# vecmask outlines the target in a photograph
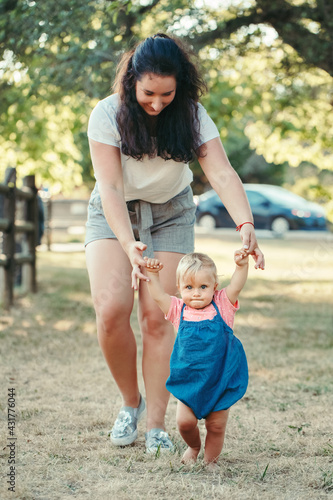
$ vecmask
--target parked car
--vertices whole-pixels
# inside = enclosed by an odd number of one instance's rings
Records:
[[[327,230],[327,222],[324,209],[320,205],[310,202],[303,198],[279,186],[260,184],[243,184],[252,210],[256,229],[267,229],[272,231],[277,234],[281,235],[290,230]],[[236,227],[223,204],[214,190],[210,190],[203,194],[193,198],[197,206],[196,219],[198,226],[209,228],[222,227],[226,228],[231,227]]]

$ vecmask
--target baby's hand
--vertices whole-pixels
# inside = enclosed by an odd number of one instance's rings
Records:
[[[249,257],[245,250],[243,249],[242,249],[235,251],[234,258],[234,259],[237,266],[243,266],[247,264],[248,264]]]
[[[157,259],[152,258],[144,257],[145,262],[145,266],[148,272],[157,273],[163,269],[163,264]]]

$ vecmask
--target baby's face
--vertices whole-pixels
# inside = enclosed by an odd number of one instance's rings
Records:
[[[195,274],[186,276],[185,278],[182,278],[179,284],[179,291],[185,304],[196,309],[201,309],[212,303],[213,296],[218,284],[216,282],[214,276],[210,270],[202,269]]]

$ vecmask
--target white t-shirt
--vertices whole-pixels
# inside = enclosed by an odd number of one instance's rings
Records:
[[[128,156],[121,154],[121,159],[123,170],[125,201],[140,199],[152,203],[164,203],[183,191],[193,181],[193,175],[187,163],[176,162],[172,160],[165,160],[157,156],[153,158],[146,156],[140,161]],[[114,94],[98,102],[91,114],[88,125],[88,137],[99,142],[121,148],[121,140],[116,121],[116,115],[119,104],[118,94]],[[203,107],[200,103],[198,113],[200,125],[201,144],[219,136],[218,129]]]

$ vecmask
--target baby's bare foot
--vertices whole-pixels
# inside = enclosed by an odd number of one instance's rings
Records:
[[[184,454],[182,458],[181,463],[186,464],[193,464],[196,462],[200,449],[196,449],[188,447]]]
[[[206,469],[210,472],[218,472],[220,468],[220,466],[215,462],[205,462]]]

